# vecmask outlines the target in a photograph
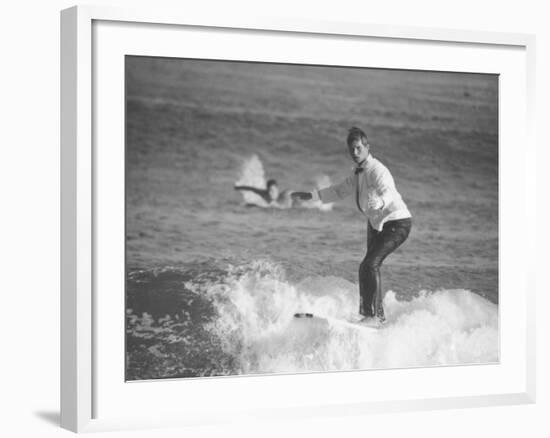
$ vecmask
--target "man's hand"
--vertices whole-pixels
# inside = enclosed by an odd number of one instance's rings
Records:
[[[378,210],[382,208],[383,208],[384,204],[382,198],[376,195],[370,195],[367,200],[367,208],[373,210]]]
[[[298,200],[305,201],[310,200],[312,199],[312,195],[311,192],[292,192],[291,194],[291,198],[294,200]]]

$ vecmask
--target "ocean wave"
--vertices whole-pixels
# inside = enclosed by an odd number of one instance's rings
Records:
[[[278,265],[263,261],[250,263],[243,274],[242,266],[238,275],[229,274],[223,286],[213,286],[206,291],[213,299],[218,316],[208,327],[221,338],[224,351],[237,359],[240,373],[300,372],[355,369],[392,368],[498,362],[498,306],[467,290],[440,290],[435,292],[423,291],[409,301],[399,301],[393,291],[388,291],[384,300],[387,318],[386,324],[376,332],[341,324],[315,324],[305,320],[297,320],[292,316],[297,312],[309,312],[328,319],[347,320],[356,315],[358,306],[357,285],[337,277],[310,277],[294,284],[285,279],[284,272]]]
[[[283,267],[271,261],[258,260],[249,263],[227,264],[222,270],[219,266],[201,264],[201,269],[171,270],[160,271],[145,281],[146,271],[140,274],[140,291],[149,290],[144,308],[127,310],[127,338],[134,349],[130,355],[134,378],[209,376],[214,375],[284,373],[491,363],[499,361],[498,306],[480,296],[466,290],[421,291],[409,300],[399,300],[393,291],[387,291],[384,301],[387,321],[378,331],[366,330],[361,325],[333,323],[347,320],[357,315],[358,305],[357,285],[339,277],[329,276],[311,276],[296,282],[287,279]],[[161,290],[156,296],[160,302],[173,295],[162,311],[156,311],[152,289]],[[325,319],[293,318],[296,312],[308,312]],[[148,306],[154,311],[142,312]]]

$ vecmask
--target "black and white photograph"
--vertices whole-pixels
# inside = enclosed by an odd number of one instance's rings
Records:
[[[2,99],[5,115],[3,127],[3,293],[8,300],[3,310],[2,436],[52,438],[80,432],[109,437],[202,438],[358,437],[362,432],[382,438],[406,437],[443,438],[506,437],[520,430],[533,438],[550,436],[550,381],[544,374],[550,363],[548,261],[550,131],[546,125],[550,108],[550,28],[544,3],[528,0],[520,5],[467,0],[452,5],[432,0],[382,2],[301,0],[208,2],[104,0],[88,2],[7,2],[1,31],[4,57]]]
[[[499,77],[495,74],[366,68],[361,67],[125,56],[125,343],[127,381],[225,376],[327,372],[499,363]]]

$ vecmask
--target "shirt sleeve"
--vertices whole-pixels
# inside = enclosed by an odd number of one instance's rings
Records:
[[[355,175],[351,175],[340,183],[329,187],[324,189],[318,190],[318,195],[320,199],[323,203],[329,203],[333,202],[337,200],[343,199],[353,193],[355,189],[356,181]]]

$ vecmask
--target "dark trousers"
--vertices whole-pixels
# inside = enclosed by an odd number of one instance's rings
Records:
[[[367,253],[359,268],[360,314],[369,317],[377,316],[381,321],[385,320],[383,305],[382,286],[381,282],[380,267],[387,256],[398,248],[408,238],[412,225],[411,218],[395,220],[386,222],[383,227],[382,231],[377,231],[368,222],[367,245]]]

